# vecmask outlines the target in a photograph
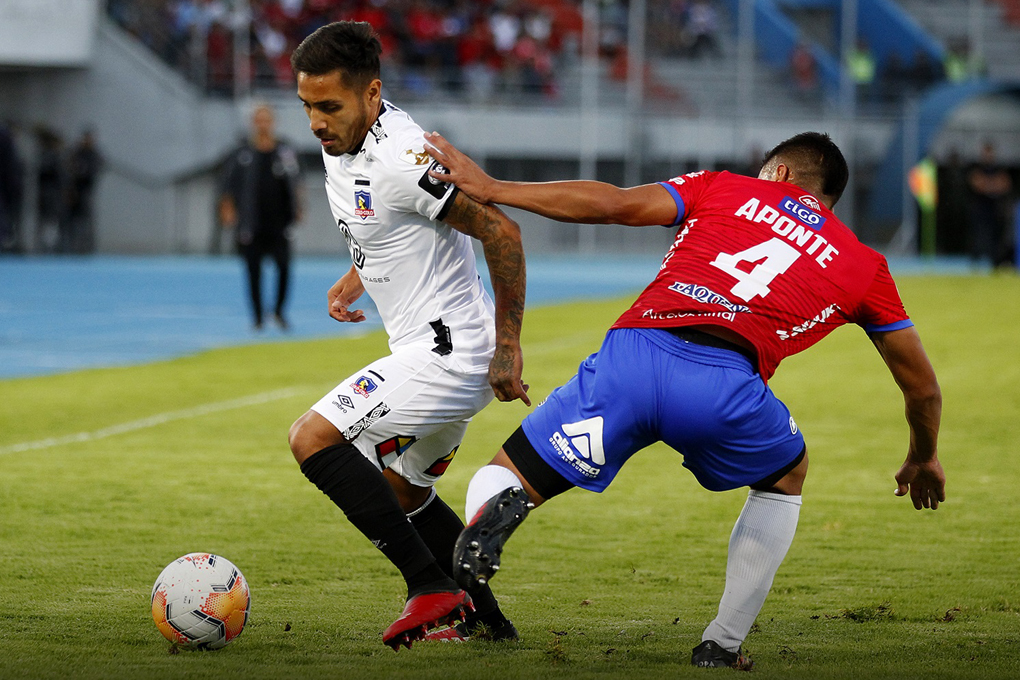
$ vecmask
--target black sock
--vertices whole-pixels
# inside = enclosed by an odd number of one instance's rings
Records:
[[[399,570],[407,583],[409,597],[425,592],[458,589],[455,583],[438,565],[435,558],[404,513],[391,487],[380,471],[351,444],[345,443],[325,448],[306,459],[300,466],[305,476],[340,508],[355,527],[377,546]]]
[[[428,501],[419,509],[408,515],[419,535],[428,547],[445,573],[453,577],[453,556],[455,544],[464,525],[456,513],[433,491]],[[505,619],[488,584],[468,590],[475,607],[475,612],[467,618],[472,621],[476,620],[484,622],[491,627]]]

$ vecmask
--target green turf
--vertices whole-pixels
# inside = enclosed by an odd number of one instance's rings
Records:
[[[402,582],[389,564],[299,472],[286,447],[289,424],[336,381],[386,351],[379,334],[358,339],[278,343],[217,351],[151,365],[0,382],[0,678],[240,677],[423,678],[669,678],[727,674],[685,665],[722,592],[727,537],[746,494],[702,491],[670,450],[658,445],[635,457],[605,494],[572,491],[534,513],[510,541],[495,591],[523,635],[520,644],[419,645],[395,654],[380,643],[380,634],[403,606]],[[942,457],[948,476],[948,501],[936,512],[920,513],[891,493],[908,438],[899,393],[874,349],[857,328],[844,328],[812,350],[785,363],[772,386],[792,409],[808,441],[812,463],[797,537],[746,647],[763,678],[1020,678],[1020,468],[1017,464],[1020,364],[1014,335],[1020,326],[1020,279],[1000,276],[976,278],[904,278],[900,290],[936,365],[944,392]],[[149,617],[150,587],[165,563],[190,551],[213,551],[233,560],[253,587],[253,613],[243,636],[220,652],[171,654]],[[529,309],[525,337],[526,377],[538,400],[569,376],[629,300]],[[489,458],[528,410],[521,405],[493,404],[477,417],[439,490],[459,512],[470,475]]]

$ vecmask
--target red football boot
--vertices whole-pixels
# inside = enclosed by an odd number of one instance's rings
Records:
[[[423,593],[412,597],[407,601],[401,616],[383,632],[383,642],[397,652],[401,644],[409,648],[414,641],[423,639],[429,629],[463,620],[467,613],[475,610],[470,597],[463,589],[452,592]]]

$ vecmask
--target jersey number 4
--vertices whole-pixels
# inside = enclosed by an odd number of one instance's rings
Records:
[[[775,238],[736,253],[720,252],[711,264],[739,281],[730,290],[733,295],[748,302],[756,296],[765,297],[770,291],[769,284],[780,274],[784,273],[800,256],[800,252],[783,240]],[[740,267],[746,262],[751,268]]]

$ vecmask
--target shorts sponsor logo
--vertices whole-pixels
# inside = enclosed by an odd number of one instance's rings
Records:
[[[669,290],[679,293],[701,303],[708,304],[717,304],[732,312],[743,313],[750,312],[750,308],[744,305],[737,304],[732,302],[727,298],[702,285],[687,283],[677,281],[669,286]]]
[[[591,459],[596,465],[604,465],[606,461],[603,446],[603,428],[604,422],[601,415],[578,422],[562,424],[563,433],[570,437],[571,442],[579,451],[584,458]]]
[[[791,433],[792,434],[796,435],[798,431],[798,427],[792,416],[789,418],[789,422]]]
[[[594,478],[599,474],[600,470],[583,460],[575,453],[566,437],[559,432],[555,432],[549,440],[554,447],[561,458],[573,467],[584,476],[590,478]]]
[[[562,432],[555,432],[550,441],[562,458],[587,478],[594,478],[600,473],[600,467],[606,462],[603,444],[603,428],[604,422],[601,415],[578,422],[561,424]]]
[[[376,406],[365,416],[348,428],[343,430],[342,434],[347,441],[352,442],[365,430],[381,419],[391,411],[390,407],[384,403],[381,403]]]
[[[377,384],[370,378],[366,376],[361,376],[353,383],[350,386],[355,392],[366,398],[378,388]]]
[[[389,466],[413,444],[417,441],[415,436],[397,436],[376,444],[375,451],[376,455],[381,466],[385,468]]]
[[[373,200],[369,191],[365,190],[357,190],[354,194],[355,209],[354,212],[356,216],[360,217],[363,221],[375,216],[375,212],[373,206]]]
[[[348,413],[348,409],[354,409],[354,403],[352,399],[346,395],[340,394],[331,402],[334,406],[344,413]]]
[[[780,205],[780,209],[789,215],[793,216],[801,222],[816,230],[820,229],[827,220],[807,206],[789,197],[784,197]],[[815,202],[816,207],[817,209],[817,202]]]

